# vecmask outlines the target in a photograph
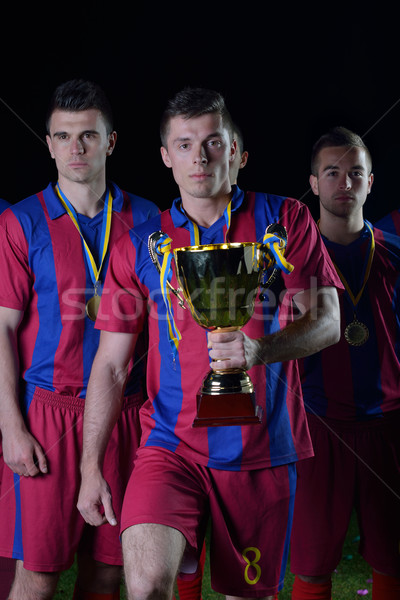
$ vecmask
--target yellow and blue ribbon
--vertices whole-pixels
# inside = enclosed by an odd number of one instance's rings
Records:
[[[197,246],[201,244],[200,237],[200,231],[198,225],[194,222],[189,219],[190,244],[192,246]],[[223,215],[225,220],[226,228],[224,236],[224,243],[226,243],[228,234],[230,228],[231,222],[231,215],[232,201],[230,201],[224,211]]]
[[[266,232],[263,238],[263,245],[267,246],[270,254],[270,259],[269,263],[266,268],[268,269],[269,267],[274,266],[278,268],[287,274],[291,273],[294,268],[284,257],[284,251],[286,247],[286,240],[274,234]]]
[[[81,237],[84,245],[86,258],[95,293],[97,293],[97,289],[101,270],[107,253],[111,229],[113,199],[110,190],[106,194],[106,198],[104,207],[99,256],[100,260],[100,266],[97,267],[95,260],[89,247],[82,233],[80,228],[76,211],[61,189],[57,182],[56,187],[57,194],[60,200],[67,213],[70,217]]]
[[[181,338],[181,334],[176,326],[173,314],[170,295],[169,293],[168,284],[171,280],[172,274],[171,264],[172,256],[171,245],[172,241],[170,237],[166,235],[160,237],[155,246],[155,251],[163,257],[160,275],[160,281],[161,289],[165,305],[167,309],[168,331],[168,338],[172,351],[175,360]]]
[[[354,307],[357,305],[363,293],[369,277],[373,259],[375,248],[375,241],[373,231],[369,224],[365,220],[364,222],[370,234],[370,239],[369,246],[367,254],[367,259],[364,265],[363,270],[363,282],[361,288],[356,296],[352,291],[348,283],[343,274],[335,263],[336,262],[332,261],[349,297],[350,297]]]

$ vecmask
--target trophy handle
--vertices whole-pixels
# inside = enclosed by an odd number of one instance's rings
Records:
[[[276,234],[279,237],[287,241],[287,232],[285,227],[279,223],[273,223],[268,225],[266,229],[266,233]],[[275,281],[279,271],[279,269],[274,267],[273,271],[265,284],[262,285],[261,290],[259,296],[260,301],[265,301],[266,297],[263,291],[266,291]]]
[[[159,254],[157,251],[157,243],[161,238],[166,237],[165,233],[161,231],[157,231],[149,235],[148,242],[148,249],[150,257],[157,270],[160,275],[162,268],[159,260]],[[179,292],[181,291],[179,287],[177,291],[173,286],[167,279],[166,283],[169,288],[179,300],[179,305],[186,310],[186,306],[184,304],[184,300],[181,296]]]

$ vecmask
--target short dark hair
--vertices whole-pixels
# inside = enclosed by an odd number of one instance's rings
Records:
[[[232,118],[226,106],[224,98],[219,92],[208,89],[186,87],[167,102],[167,106],[161,117],[160,128],[161,144],[166,148],[170,120],[174,117],[181,116],[186,119],[198,117],[206,114],[215,113],[221,115],[224,124],[229,131],[230,137],[232,137],[233,129]]]
[[[318,171],[318,157],[321,150],[328,147],[339,147],[341,146],[350,148],[357,147],[361,148],[365,151],[370,174],[372,170],[372,159],[369,150],[361,137],[357,134],[346,128],[341,126],[338,126],[333,128],[319,138],[313,146],[311,156],[311,173],[317,177]]]
[[[46,129],[49,134],[51,116],[55,110],[61,110],[74,112],[92,109],[96,109],[101,112],[105,122],[108,135],[113,131],[113,115],[111,106],[103,90],[97,83],[81,79],[74,79],[61,84],[56,88],[50,100],[46,115]]]

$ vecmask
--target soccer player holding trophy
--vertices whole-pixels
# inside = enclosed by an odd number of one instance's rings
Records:
[[[342,287],[307,207],[295,200],[263,193],[245,192],[229,182],[229,166],[236,154],[231,118],[221,95],[213,90],[185,89],[170,101],[161,121],[162,160],[171,169],[181,194],[167,211],[123,236],[113,251],[107,284],[112,292],[101,300],[101,342],[92,370],[85,414],[81,488],[78,507],[89,524],[98,525],[106,521],[117,525],[108,486],[100,468],[108,437],[120,410],[120,395],[137,336],[148,318],[149,344],[147,379],[149,399],[141,409],[142,439],[124,501],[121,529],[124,555],[125,577],[129,597],[171,598],[177,572],[195,572],[209,517],[213,521],[210,548],[213,589],[230,597],[273,597],[283,585],[296,482],[296,461],[312,455],[296,359],[339,340],[338,288]],[[252,408],[243,415],[240,408],[247,397]]]

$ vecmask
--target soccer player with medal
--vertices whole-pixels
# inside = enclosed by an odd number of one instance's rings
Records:
[[[373,569],[373,599],[390,600],[400,597],[400,557],[399,553],[400,521],[399,501],[400,493],[400,439],[398,434],[400,423],[400,399],[398,385],[400,374],[398,343],[400,332],[398,317],[399,311],[400,238],[372,226],[363,216],[363,207],[373,184],[372,163],[369,151],[361,137],[345,128],[337,127],[320,137],[313,147],[310,182],[313,193],[319,197],[320,211],[319,228],[328,251],[345,288],[341,296],[341,338],[338,343],[300,361],[303,394],[315,456],[298,463],[298,477],[291,544],[291,571],[296,574],[291,600],[315,598],[326,600],[331,598],[332,575],[341,559],[343,546],[352,511],[356,510],[360,531],[360,553]]]

